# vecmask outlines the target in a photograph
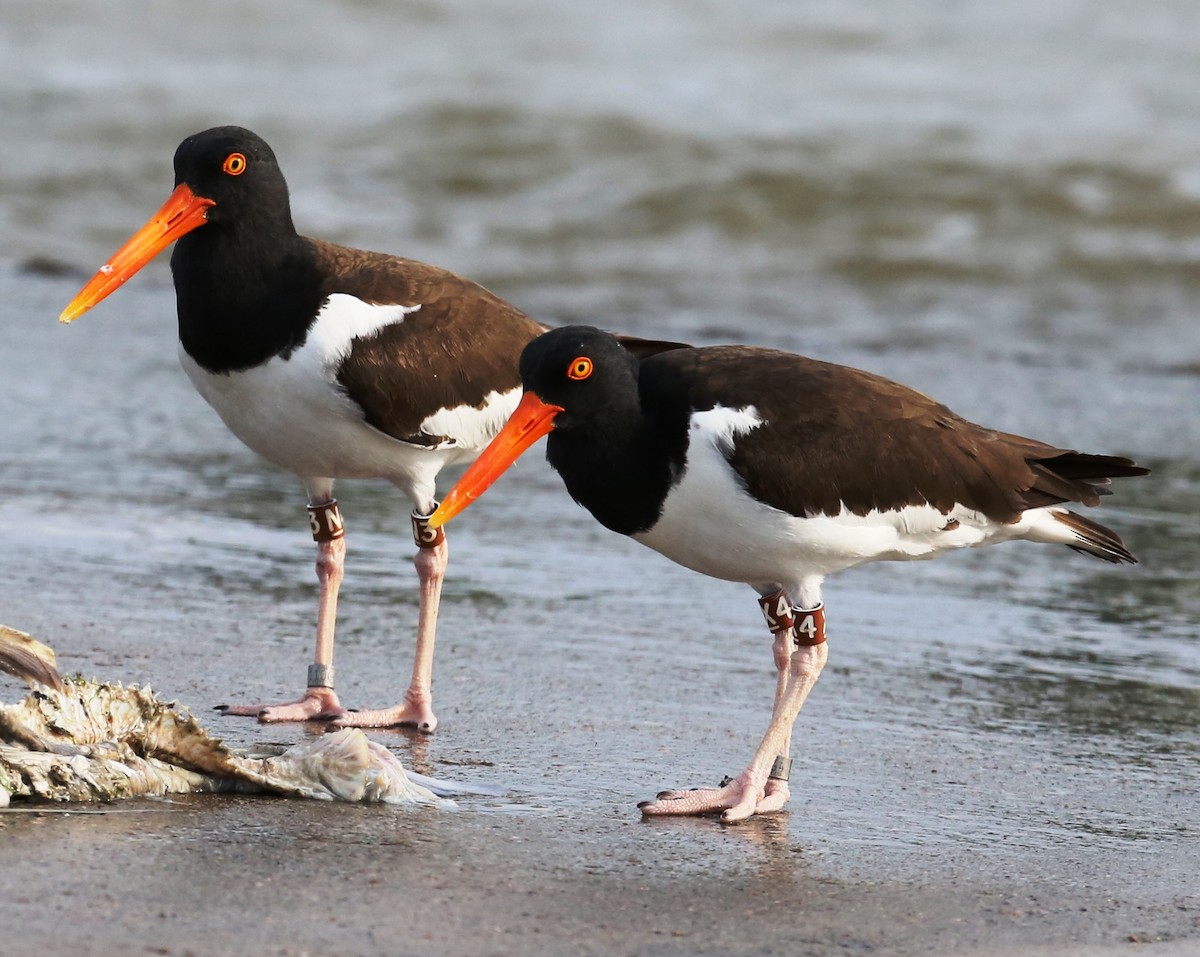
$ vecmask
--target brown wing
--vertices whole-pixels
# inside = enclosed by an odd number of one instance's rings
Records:
[[[971,423],[922,393],[868,372],[781,352],[733,346],[667,353],[649,361],[674,370],[695,409],[754,406],[765,424],[737,438],[728,460],[756,498],[796,515],[837,513],[843,505],[855,514],[927,503],[948,512],[956,503],[977,510],[997,521],[1013,521],[1027,507],[1070,501],[1095,504],[1109,477],[1146,473],[1126,458],[1085,455],[1027,438],[994,431]]]
[[[356,339],[338,372],[338,381],[363,409],[369,423],[383,432],[409,442],[434,445],[441,437],[421,435],[420,422],[439,409],[465,406],[481,407],[488,393],[519,388],[518,360],[525,343],[548,329],[481,286],[440,268],[411,260],[349,249],[313,240],[318,257],[329,265],[330,284],[322,294],[347,293],[371,303],[421,307],[372,337]]]

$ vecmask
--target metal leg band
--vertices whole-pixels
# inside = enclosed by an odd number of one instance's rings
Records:
[[[334,688],[335,669],[333,665],[314,663],[308,666],[307,677],[307,686],[311,688],[317,687]]]
[[[314,540],[319,543],[327,543],[344,537],[345,533],[344,524],[337,501],[333,499],[326,503],[308,506],[310,525]]]
[[[443,528],[432,528],[427,522],[440,503],[435,502],[431,511],[426,515],[420,515],[414,510],[411,514],[412,528],[415,544],[421,548],[435,548],[445,542],[445,533]]]
[[[768,777],[769,780],[777,780],[785,782],[789,780],[792,764],[792,760],[784,756],[780,756],[775,759]]]

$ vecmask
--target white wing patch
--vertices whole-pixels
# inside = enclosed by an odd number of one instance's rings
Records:
[[[467,405],[441,409],[421,422],[421,431],[431,435],[448,437],[451,441],[444,444],[466,450],[482,450],[500,430],[519,402],[522,391],[519,386],[503,393],[493,390],[484,398],[482,408]]]
[[[421,305],[370,304],[346,293],[336,293],[329,296],[317,316],[302,351],[313,349],[330,367],[335,367],[348,356],[354,340],[370,338],[385,327],[402,322],[404,317],[419,310]]]
[[[747,433],[764,423],[753,405],[738,409],[716,405],[712,409],[693,413],[689,427],[690,435],[689,442],[693,445],[699,442],[704,442],[717,448],[726,456],[732,452],[736,437]]]

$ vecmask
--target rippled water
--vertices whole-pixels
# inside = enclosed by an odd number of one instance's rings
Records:
[[[778,3],[610,2],[252,2],[149,6],[127,2],[45,4],[16,0],[0,14],[0,477],[9,566],[0,588],[0,620],[50,637],[64,654],[110,676],[149,681],[199,703],[283,691],[302,678],[314,592],[299,489],[237,446],[187,385],[174,362],[173,298],[163,262],[68,330],[53,321],[80,283],[167,195],[177,140],[204,126],[237,121],[265,135],[280,156],[303,232],[436,262],[480,279],[539,317],[700,341],[748,340],[863,366],[917,386],[986,424],[1084,448],[1137,456],[1155,476],[1124,484],[1101,512],[1144,562],[1121,570],[1052,549],[1015,545],[920,566],[873,566],[827,586],[835,652],[802,722],[821,729],[804,762],[813,787],[830,796],[827,840],[835,850],[933,841],[989,849],[1192,843],[1200,735],[1200,333],[1200,57],[1191,0],[1120,3]],[[437,692],[445,725],[431,748],[446,759],[487,753],[499,778],[579,807],[591,798],[563,782],[591,781],[622,808],[678,775],[715,775],[744,763],[770,708],[769,658],[747,590],[700,580],[590,523],[534,459],[456,525]],[[339,665],[349,697],[392,696],[408,653],[413,600],[403,502],[370,483],[341,490],[352,535]],[[969,780],[929,793],[932,773],[949,766]],[[894,804],[896,786],[922,795],[915,811]],[[478,694],[507,694],[516,714]]]

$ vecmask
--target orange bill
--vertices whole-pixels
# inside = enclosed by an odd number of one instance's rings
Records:
[[[174,240],[205,223],[208,208],[216,204],[213,200],[196,195],[186,184],[180,184],[156,214],[123,245],[83,288],[60,315],[60,322],[70,322],[107,297],[144,266]]]
[[[442,526],[483,494],[516,459],[540,438],[553,430],[555,417],[563,411],[562,407],[545,403],[534,393],[526,392],[518,406],[502,429],[446,496],[429,520],[429,525],[434,528]]]

